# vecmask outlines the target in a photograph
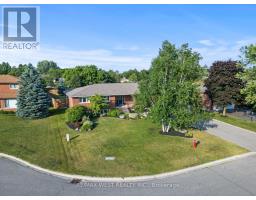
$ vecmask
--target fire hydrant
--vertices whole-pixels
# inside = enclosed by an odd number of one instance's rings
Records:
[[[197,147],[197,140],[195,139],[193,139],[193,148],[196,149]]]

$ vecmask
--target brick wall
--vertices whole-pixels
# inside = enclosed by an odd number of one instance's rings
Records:
[[[130,95],[126,95],[128,96],[124,96],[124,104],[128,106],[127,107],[131,108],[132,106],[133,108],[135,101],[134,103],[134,98]]]
[[[17,89],[10,89],[10,88],[9,84],[0,84],[0,109],[3,108],[5,108],[5,99],[16,99],[17,93]],[[12,109],[10,110],[14,110],[16,109]]]
[[[4,99],[0,99],[0,109],[5,107],[5,100]]]
[[[77,105],[82,105],[87,107],[91,104],[89,103],[80,103],[80,99],[76,97],[69,97],[69,107],[73,107]]]
[[[114,108],[116,103],[116,97],[114,96],[110,96],[109,99],[109,104],[110,108]]]
[[[74,98],[70,97],[69,98],[69,107],[74,107],[76,105],[80,105],[87,106],[87,107],[91,104],[89,103],[80,103],[80,102],[79,98],[73,97]],[[129,106],[127,107],[132,107],[134,104],[133,97],[129,95],[125,96],[124,97],[124,101],[125,105]],[[116,104],[116,96],[110,96],[109,99],[109,104],[110,108],[114,108]]]

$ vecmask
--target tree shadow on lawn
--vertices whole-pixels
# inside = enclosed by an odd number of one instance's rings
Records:
[[[167,133],[161,132],[163,131],[155,128],[151,128],[147,130],[149,130],[149,133],[154,134],[157,132],[158,133],[161,135],[166,136],[177,137],[192,138],[189,136],[185,134],[187,133],[183,133],[178,131],[173,130],[169,130],[169,132]]]
[[[192,127],[190,128],[193,128],[197,130],[204,131],[205,131],[209,128],[216,128],[219,126],[212,121],[206,121],[204,122],[200,122],[196,124]]]
[[[164,133],[161,131],[158,132],[162,135],[169,136],[181,137],[188,138],[193,138],[189,136],[186,136],[186,133],[179,132],[179,131],[172,130],[167,133]]]
[[[71,138],[70,137],[70,141],[74,140],[75,139],[81,135],[76,135],[74,136]]]
[[[61,108],[57,109],[49,109],[49,116],[59,115],[60,114],[64,114],[66,110],[66,108]]]

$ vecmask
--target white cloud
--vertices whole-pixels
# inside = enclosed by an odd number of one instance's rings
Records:
[[[135,46],[130,46],[126,47],[126,46],[119,45],[115,47],[114,46],[114,50],[129,51],[136,51],[140,49],[138,46],[134,45]]]
[[[132,68],[143,69],[149,68],[151,60],[151,57],[146,55],[136,56],[122,56],[114,54],[112,51],[103,49],[83,50],[84,51],[62,49],[46,48],[41,47],[41,50],[8,50],[0,49],[0,56],[2,61],[6,61],[13,65],[31,63],[35,66],[38,61],[46,59],[55,61],[61,68],[72,67],[79,65],[94,64],[106,70],[111,69],[122,71]]]
[[[206,46],[214,46],[214,43],[210,40],[201,40],[197,42],[199,43]]]
[[[250,39],[246,39],[232,42],[223,42],[223,40],[216,40],[215,45],[213,46],[209,46],[194,48],[192,49],[200,53],[203,58],[204,59],[200,62],[204,65],[205,64],[209,66],[215,61],[218,60],[225,60],[232,59],[234,60],[239,59],[240,52],[240,48],[246,45],[253,44],[251,43],[256,43],[256,38],[248,38]]]

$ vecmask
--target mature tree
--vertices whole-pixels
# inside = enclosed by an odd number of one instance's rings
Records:
[[[0,74],[6,74],[10,73],[11,69],[11,67],[8,62],[2,62],[0,65]]]
[[[68,88],[74,88],[83,86],[82,82],[82,78],[80,74],[80,71],[78,69],[74,68],[70,68],[62,70],[64,71],[63,73],[63,77],[65,80],[65,86]]]
[[[59,69],[59,68],[55,62],[46,60],[42,60],[44,61],[39,61],[37,65],[37,69],[39,73],[43,74],[47,74],[50,69]]]
[[[238,77],[242,79],[245,83],[245,88],[241,89],[241,92],[244,96],[245,94],[245,99],[246,103],[250,105],[256,110],[256,45],[250,45],[241,49],[242,55],[240,63],[244,68],[245,69],[244,72],[239,74]]]
[[[58,64],[52,61],[44,60],[39,62],[38,61],[37,67],[37,71],[40,73],[43,80],[47,86],[55,86],[54,80],[59,79],[61,76],[61,69],[56,65]]]
[[[126,71],[121,74],[121,76],[126,78],[130,80],[132,82],[138,82],[143,79],[146,79],[148,75],[148,71],[147,70],[143,70],[139,71],[136,69],[133,69]]]
[[[107,72],[109,77],[110,77],[110,81],[108,82],[117,82],[115,83],[120,82],[121,77],[119,72],[117,71],[110,70]]]
[[[12,67],[10,72],[9,73],[10,75],[17,76],[17,77],[21,76],[22,73],[30,66],[32,66],[32,64],[27,64],[29,65],[25,64],[19,64],[18,67]]]
[[[193,52],[186,43],[179,48],[177,48],[167,41],[164,41],[157,57],[153,61],[149,73],[149,77],[146,79],[141,81],[139,85],[140,91],[136,100],[139,105],[150,110],[150,114],[154,121],[162,122],[162,128],[163,132],[168,132],[170,128],[175,129],[186,129],[201,120],[205,120],[205,111],[203,111],[198,85],[194,82],[202,77],[202,68],[199,63],[200,57],[199,53]]]
[[[78,66],[74,68],[70,69],[65,69],[63,75],[63,76],[65,80],[65,85],[70,88],[72,88],[84,86],[97,83],[111,82],[115,82],[116,81],[112,79],[109,73],[104,70],[100,69],[99,69],[94,65],[88,65],[84,66]]]
[[[133,73],[135,74],[131,74],[128,78],[129,81],[134,82],[138,82],[138,78],[139,79],[137,74]]]
[[[235,104],[239,105],[243,102],[243,98],[241,94],[240,95],[240,91],[243,87],[243,83],[240,79],[236,77],[238,73],[242,72],[243,68],[238,66],[236,61],[229,60],[227,61],[218,61],[214,62],[210,68],[208,77],[205,81],[205,85],[207,88],[210,97],[214,105],[216,105],[222,108],[223,108],[223,114],[225,117],[226,111],[226,106],[229,104]]]
[[[60,80],[62,76],[62,69],[58,68],[54,69],[56,68],[52,68],[46,73],[48,74],[43,74],[42,77],[44,81],[47,86],[58,87],[59,87],[61,83],[62,85],[62,82],[58,80]]]
[[[36,69],[30,66],[29,66],[20,77],[19,85],[19,89],[17,97],[17,110],[16,114],[18,117],[32,119],[36,119],[45,117],[48,115],[48,111],[50,103],[50,100],[48,94],[45,90],[45,87],[41,78],[39,74],[36,70]]]

